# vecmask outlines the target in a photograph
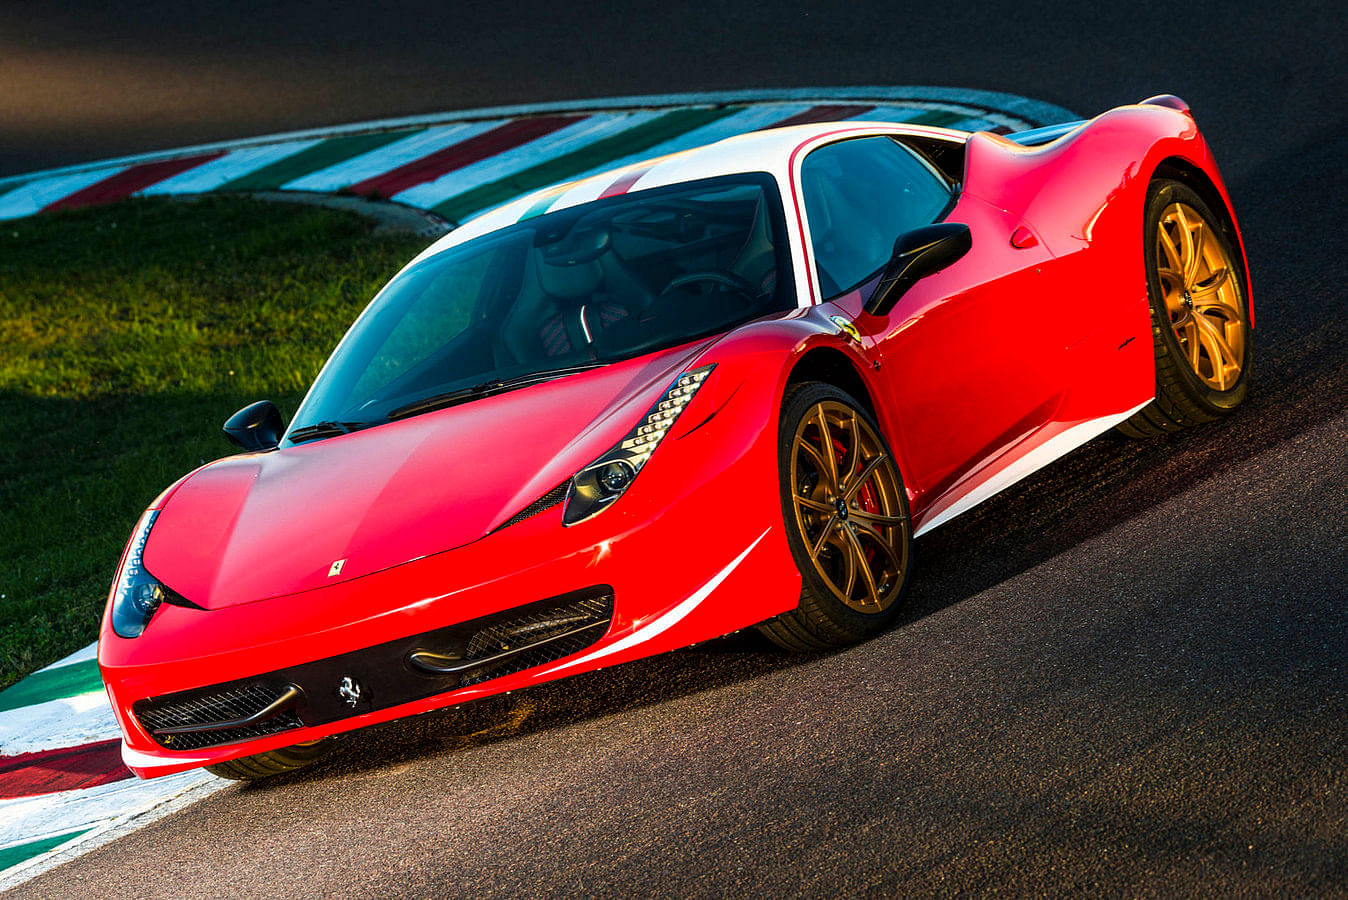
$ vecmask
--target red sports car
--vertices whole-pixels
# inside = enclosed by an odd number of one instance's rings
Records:
[[[1248,393],[1252,326],[1248,270],[1229,197],[1187,105],[1168,94],[1084,121],[1009,136],[877,123],[817,124],[758,132],[529,195],[464,224],[419,255],[374,298],[333,352],[287,429],[268,401],[240,410],[225,427],[244,452],[206,465],[169,487],[141,518],[124,554],[103,623],[98,659],[123,731],[125,763],[144,778],[203,765],[228,778],[256,778],[300,766],[322,755],[338,733],[681,647],[751,626],[794,651],[834,647],[875,635],[896,617],[911,568],[912,540],[1112,427],[1139,438],[1211,420],[1232,411]]]

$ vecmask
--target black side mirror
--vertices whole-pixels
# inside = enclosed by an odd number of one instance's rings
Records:
[[[238,411],[227,420],[223,427],[225,434],[233,444],[245,451],[265,451],[274,449],[279,445],[279,441],[284,430],[283,420],[279,411],[272,401],[265,400],[253,403]]]
[[[892,257],[873,293],[866,303],[865,311],[873,315],[887,315],[903,294],[919,280],[948,266],[964,256],[971,249],[971,235],[968,225],[957,223],[937,223],[905,233],[896,240]]]

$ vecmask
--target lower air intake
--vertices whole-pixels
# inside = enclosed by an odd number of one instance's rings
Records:
[[[246,719],[261,714],[285,695],[287,686],[258,682],[250,682],[227,689],[213,688],[139,702],[133,705],[133,712],[140,723],[161,746],[169,749],[187,751],[261,737],[300,727],[302,723],[293,710],[284,710],[264,720],[233,728],[211,728],[219,723]]]
[[[595,643],[605,632],[612,618],[613,594],[607,590],[551,609],[512,616],[505,614],[477,632],[469,639],[464,657],[466,663],[483,661],[480,667],[467,669],[460,684],[465,686],[500,677],[559,660],[578,652]]]

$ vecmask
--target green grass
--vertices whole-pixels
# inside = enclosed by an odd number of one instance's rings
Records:
[[[93,641],[120,552],[140,512],[164,488],[197,465],[231,452],[219,426],[234,410],[256,399],[271,398],[288,417],[342,332],[377,289],[427,242],[421,237],[373,234],[371,222],[352,214],[230,197],[209,197],[195,203],[148,199],[0,224],[0,688]]]

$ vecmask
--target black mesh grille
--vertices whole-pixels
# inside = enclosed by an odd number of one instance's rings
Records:
[[[513,655],[497,663],[464,674],[460,685],[469,685],[511,674],[561,659],[594,644],[603,635],[612,616],[613,598],[611,593],[587,597],[553,609],[500,620],[475,633],[468,642],[465,656],[467,660],[481,659],[509,651],[518,651]],[[526,648],[563,634],[579,631],[564,638],[551,641],[531,650]]]
[[[495,530],[501,530],[533,516],[562,502],[565,497],[569,479],[551,490],[547,493],[530,504]]]
[[[260,712],[280,697],[286,687],[260,682],[252,682],[225,690],[210,690],[161,702],[145,701],[135,704],[133,711],[140,722],[162,746],[177,750],[190,750],[264,736],[299,727],[302,723],[294,713],[287,711],[260,723],[233,729],[166,735],[155,733],[163,729],[188,726],[198,726],[244,718]]]

